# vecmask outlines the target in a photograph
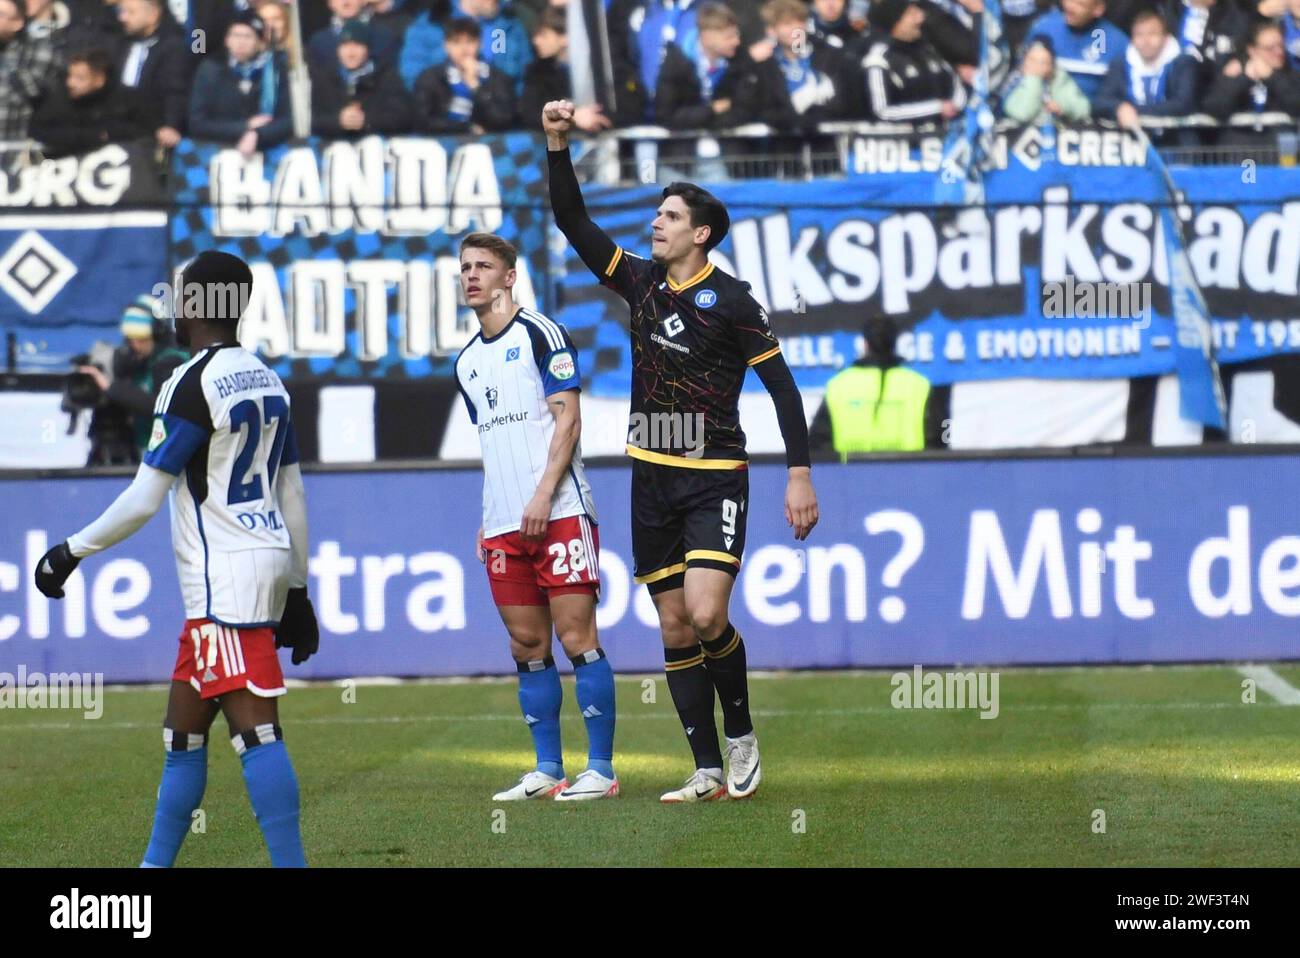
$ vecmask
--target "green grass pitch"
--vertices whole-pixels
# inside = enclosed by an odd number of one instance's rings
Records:
[[[689,754],[662,676],[652,677],[655,702],[646,703],[642,677],[620,677],[616,765],[624,792],[617,800],[592,803],[493,803],[489,797],[532,765],[530,740],[519,718],[514,681],[358,686],[353,704],[332,684],[295,688],[282,700],[281,718],[302,789],[304,842],[314,866],[739,866],[767,865],[1062,866],[1084,865],[1293,866],[1300,864],[1300,707],[1280,705],[1261,690],[1255,704],[1242,703],[1242,675],[1232,666],[1000,670],[1000,717],[981,721],[977,712],[892,709],[889,672],[755,675],[750,688],[764,764],[764,783],[753,800],[666,808],[656,798],[689,773]],[[7,866],[135,866],[147,842],[162,753],[159,729],[166,691],[144,688],[106,692],[103,718],[85,722],[77,712],[0,710],[0,860]],[[210,745],[205,832],[188,836],[178,866],[262,866],[268,861],[220,718]],[[582,769],[586,737],[566,678],[564,736],[569,776]],[[1275,668],[1292,685],[1300,685],[1300,665]],[[1096,809],[1105,814],[1105,832],[1095,832]]]

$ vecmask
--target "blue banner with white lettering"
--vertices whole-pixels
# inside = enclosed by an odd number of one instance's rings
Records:
[[[862,325],[870,318],[892,315],[906,328],[899,347],[911,366],[938,384],[1005,378],[1126,378],[1175,372],[1179,341],[1170,298],[1170,260],[1159,215],[1175,203],[1142,142],[1118,130],[1051,128],[1000,131],[992,138],[982,206],[940,205],[934,197],[944,158],[943,137],[861,138],[849,143],[850,177],[837,181],[750,181],[709,185],[730,210],[732,229],[712,258],[747,283],[767,310],[800,385],[817,387],[860,354]],[[1186,257],[1209,311],[1214,354],[1222,365],[1300,349],[1300,171],[1292,167],[1172,167],[1172,179],[1185,199]],[[626,305],[596,282],[570,250],[561,286],[559,319],[580,335],[595,394],[626,395],[630,380]],[[630,251],[648,253],[647,233],[660,188],[586,188],[592,217]]]
[[[0,330],[14,334],[19,367],[35,371],[67,371],[69,357],[88,352],[95,341],[119,342],[118,325],[124,308],[165,278],[168,215],[165,194],[153,158],[152,144],[126,143],[106,146],[89,154],[0,170]]]
[[[241,342],[257,351],[282,377],[413,377],[450,375],[452,360],[478,329],[473,313],[459,304],[459,243],[470,231],[494,231],[519,249],[515,301],[545,309],[549,303],[545,139],[521,132],[474,138],[381,137],[287,145],[247,158],[232,148],[183,140],[174,153],[173,172],[177,184],[171,226],[171,266],[180,267],[202,250],[217,249],[243,257],[252,267],[255,287],[241,327]]]
[[[823,518],[806,543],[795,542],[783,516],[784,466],[752,467],[746,555],[731,600],[731,619],[745,635],[749,663],[756,668],[1300,659],[1300,519],[1290,491],[1300,482],[1300,459],[1293,455],[878,462],[820,466],[815,474]],[[513,672],[507,637],[492,603],[485,570],[473,556],[482,476],[480,471],[435,471],[313,473],[305,477],[311,533],[309,586],[322,631],[320,653],[302,668],[284,666],[289,677],[412,676]],[[0,480],[11,521],[0,532],[0,672],[102,672],[108,681],[163,681],[172,673],[183,617],[165,509],[133,538],[80,564],[59,603],[47,600],[34,589],[31,570],[47,548],[95,517],[127,483],[126,478]],[[589,469],[599,522],[602,591],[597,620],[602,643],[619,671],[660,671],[663,657],[653,606],[644,587],[632,584],[627,468]],[[363,507],[373,503],[403,503],[403,509]]]

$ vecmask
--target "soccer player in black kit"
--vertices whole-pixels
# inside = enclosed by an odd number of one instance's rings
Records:
[[[785,497],[785,517],[797,540],[804,540],[818,520],[818,506],[811,480],[807,425],[800,396],[763,308],[751,297],[748,285],[717,269],[706,258],[730,228],[728,215],[720,200],[693,184],[675,183],[666,188],[651,225],[651,259],[645,259],[621,248],[588,217],[566,143],[573,124],[574,104],[553,100],[543,108],[543,126],[547,137],[551,201],[557,225],[599,280],[629,302],[633,359],[631,415],[627,451],[632,458],[632,532],[636,582],[647,584],[657,610],[664,644],[667,681],[697,766],[683,787],[662,795],[661,802],[674,803],[750,797],[761,781],[761,766],[750,714],[744,642],[729,621],[728,604],[744,548],[748,500],[747,458],[737,402],[748,367],[753,367],[773,399],[785,447],[789,474]],[[714,690],[722,703],[728,763],[725,780],[714,715]]]

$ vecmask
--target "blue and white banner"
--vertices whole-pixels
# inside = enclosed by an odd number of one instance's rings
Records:
[[[165,276],[168,214],[165,195],[148,144],[112,144],[87,155],[46,161],[0,173],[0,330],[16,334],[19,363],[24,367],[66,372],[70,356],[86,352],[97,338],[116,343],[121,312],[137,295],[146,294]]]
[[[1177,661],[1300,658],[1300,521],[1291,492],[1300,481],[1300,459],[1294,456],[1245,456],[866,463],[819,467],[815,472],[823,519],[806,544],[794,541],[781,513],[785,468],[764,464],[752,468],[747,551],[730,607],[755,668]],[[323,633],[320,653],[291,677],[511,673],[506,635],[491,601],[485,571],[473,556],[482,475],[475,471],[309,474],[307,488],[312,535],[310,588]],[[32,568],[46,548],[94,517],[127,482],[120,479],[0,481],[11,520],[0,533],[0,670],[103,672],[109,681],[163,681],[170,675],[183,616],[164,512],[126,543],[80,564],[61,603],[48,602],[32,586]],[[602,587],[597,624],[616,670],[659,671],[663,660],[652,602],[631,580],[628,469],[589,469],[600,521]]]
[[[732,230],[712,258],[747,283],[767,310],[801,386],[819,386],[860,353],[862,324],[881,315],[897,317],[908,330],[899,345],[911,364],[937,384],[1018,377],[1069,379],[1149,376],[1174,372],[1178,340],[1169,295],[1170,265],[1159,213],[1172,202],[1142,143],[1118,130],[1030,128],[996,134],[993,147],[998,162],[982,176],[986,206],[938,206],[934,195],[943,160],[943,138],[899,140],[890,155],[878,137],[869,156],[855,154],[865,175],[834,182],[750,181],[710,185],[731,211]],[[1300,349],[1300,171],[1292,167],[1173,167],[1172,178],[1187,200],[1186,255],[1208,306],[1216,357],[1222,365]],[[562,284],[560,320],[581,333],[592,354],[583,357],[597,394],[626,395],[631,380],[625,305],[599,286],[570,251]],[[591,216],[630,250],[644,253],[659,188],[589,189],[585,191]]]
[[[241,339],[284,377],[414,377],[450,374],[451,361],[478,329],[473,314],[458,304],[459,242],[470,231],[498,232],[520,250],[515,300],[545,308],[549,283],[544,139],[526,132],[472,138],[377,137],[281,147],[246,158],[235,149],[183,141],[173,159],[177,184],[171,228],[171,265],[178,268],[203,249],[220,249],[245,258],[254,271],[254,292],[241,328]]]

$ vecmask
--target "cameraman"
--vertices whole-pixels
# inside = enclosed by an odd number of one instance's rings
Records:
[[[92,379],[102,394],[88,429],[92,444],[87,466],[137,464],[149,440],[156,397],[162,385],[176,368],[188,360],[188,354],[176,345],[168,323],[154,317],[153,300],[149,295],[141,295],[124,311],[120,327],[126,342],[113,352],[111,379],[99,365],[81,365],[76,371]]]

